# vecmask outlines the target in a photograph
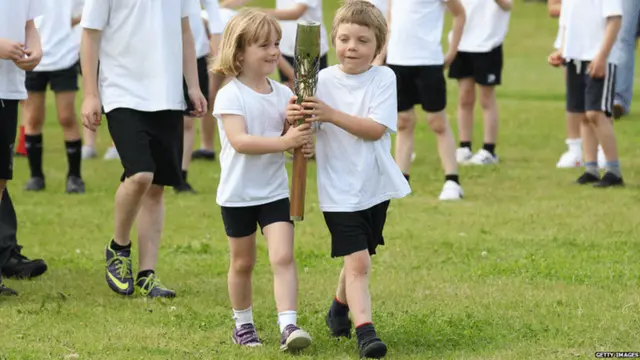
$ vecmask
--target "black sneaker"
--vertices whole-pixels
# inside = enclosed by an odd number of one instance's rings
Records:
[[[19,294],[14,290],[5,286],[2,281],[1,276],[0,279],[0,296],[15,296]]]
[[[370,358],[377,359],[382,358],[386,355],[387,351],[387,346],[379,338],[375,337],[358,344],[360,356],[362,358]]]
[[[27,182],[25,186],[25,190],[28,191],[41,191],[45,189],[45,182],[44,178],[40,177],[31,177]]]
[[[622,178],[610,172],[606,172],[600,181],[597,182],[592,185],[596,188],[604,188],[618,186],[624,186],[624,183]]]
[[[183,182],[181,185],[177,186],[174,187],[174,191],[177,193],[190,193],[195,194],[197,193],[191,186],[188,182]]]
[[[143,296],[149,297],[172,298],[176,296],[176,292],[167,288],[163,285],[155,274],[156,273],[151,273],[150,275],[137,278],[135,286],[139,293]]]
[[[594,183],[600,182],[600,178],[598,176],[588,172],[584,172],[576,181],[576,183],[582,185]]]
[[[351,330],[352,324],[350,319],[348,315],[343,317],[341,316],[336,316],[329,310],[326,317],[326,323],[333,337],[342,337],[351,338]]]
[[[215,151],[212,151],[203,149],[199,149],[192,152],[192,159],[195,160],[201,159],[203,160],[214,161],[216,156]]]
[[[81,177],[74,176],[70,176],[67,178],[66,189],[66,193],[73,194],[81,194],[85,193],[85,184]]]
[[[7,277],[21,279],[30,279],[44,274],[48,269],[44,260],[40,259],[31,260],[17,252],[13,252],[3,267],[2,265],[1,272]]]

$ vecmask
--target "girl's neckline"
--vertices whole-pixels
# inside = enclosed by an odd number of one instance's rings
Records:
[[[236,77],[236,81],[246,88],[258,95],[263,96],[269,96],[274,93],[274,87],[272,83],[272,79],[266,78],[267,84],[269,87],[269,92],[261,92],[246,84]]]

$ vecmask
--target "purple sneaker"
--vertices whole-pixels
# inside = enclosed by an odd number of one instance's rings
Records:
[[[253,324],[244,324],[239,328],[235,328],[233,334],[232,339],[234,343],[243,346],[254,347],[263,345],[259,338],[256,330]]]
[[[301,350],[311,345],[312,340],[309,334],[295,325],[289,323],[285,328],[281,335],[280,346],[280,351],[296,351]]]

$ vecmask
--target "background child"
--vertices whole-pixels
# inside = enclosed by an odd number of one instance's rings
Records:
[[[612,116],[612,111],[615,87],[616,62],[609,56],[621,25],[622,7],[621,0],[589,0],[588,4],[577,0],[562,0],[560,20],[563,35],[561,48],[549,56],[549,63],[555,66],[561,66],[566,60],[567,112],[579,114],[586,114],[585,123],[582,127],[582,139],[586,170],[576,181],[580,184],[592,184],[596,187],[606,187],[623,185],[615,136],[612,123],[608,118]],[[598,142],[602,145],[606,160],[606,171],[601,180],[598,172],[597,155]]]
[[[66,193],[85,193],[85,185],[81,175],[81,158],[82,140],[75,109],[75,101],[78,88],[78,65],[80,44],[73,29],[74,22],[79,20],[73,16],[82,9],[83,0],[46,0],[47,14],[35,19],[35,23],[41,36],[43,51],[43,59],[34,70],[26,73],[26,87],[29,94],[24,106],[25,114],[25,140],[31,177],[26,184],[25,191],[39,191],[45,189],[45,178],[43,170],[43,140],[42,131],[45,120],[45,103],[48,84],[54,93],[59,123],[63,129],[68,165]]]
[[[4,203],[4,193],[7,182],[13,178],[13,160],[18,121],[18,109],[19,101],[27,98],[27,92],[25,86],[25,71],[31,71],[38,65],[42,57],[42,50],[39,35],[34,23],[33,19],[42,14],[44,9],[42,0],[25,0],[17,2],[13,0],[0,0],[0,196],[0,203]],[[0,276],[0,295],[18,295],[14,290],[5,287]],[[9,212],[15,214],[12,204],[10,204]],[[17,221],[11,227],[17,229]],[[6,262],[9,258],[3,257]],[[5,266],[3,262],[0,266]]]
[[[230,266],[228,276],[228,288],[236,325],[233,332],[233,342],[245,346],[257,346],[262,345],[252,319],[252,273],[256,258],[256,232],[258,224],[267,242],[269,257],[274,272],[274,292],[281,335],[280,350],[298,350],[311,345],[311,337],[296,325],[297,315],[298,279],[294,257],[294,232],[290,217],[288,178],[285,163],[284,151],[311,142],[311,130],[309,125],[285,128],[285,108],[293,93],[289,88],[268,78],[275,70],[280,56],[279,43],[282,31],[275,19],[255,10],[242,10],[230,20],[223,34],[221,51],[213,66],[214,73],[234,78],[218,91],[213,113],[218,120],[221,145],[220,159],[221,171],[217,195],[230,248]]]
[[[501,78],[503,63],[503,53],[502,44],[507,34],[512,0],[497,0],[493,1],[477,0],[461,0],[466,12],[466,21],[456,56],[449,68],[449,77],[458,81],[459,99],[458,103],[459,147],[456,152],[456,159],[458,163],[468,163],[478,165],[494,164],[498,162],[498,158],[495,152],[498,130],[498,107],[496,98],[495,87],[501,84]],[[479,84],[479,102],[483,110],[484,120],[484,146],[474,155],[472,151],[472,145],[474,110],[476,95],[476,84]]]
[[[326,317],[326,322],[333,336],[350,336],[351,324],[348,315],[349,310],[355,323],[360,356],[370,358],[385,357],[388,348],[378,337],[372,322],[371,300],[368,286],[372,255],[376,253],[377,245],[384,245],[383,232],[390,199],[403,197],[410,193],[410,188],[391,156],[391,132],[396,131],[397,115],[397,100],[395,74],[386,67],[370,66],[374,59],[381,51],[386,41],[387,28],[384,16],[374,5],[366,1],[355,0],[349,2],[337,11],[331,36],[340,65],[329,67],[319,73],[317,98],[305,99],[302,105],[305,114],[314,116],[308,120],[318,122],[316,162],[319,203],[332,239],[331,257],[344,257],[344,263],[338,283],[335,299]],[[289,111],[292,121],[303,111],[300,106],[292,104]]]
[[[107,117],[109,131],[118,151],[124,170],[116,195],[114,237],[105,248],[107,285],[115,292],[122,295],[130,295],[134,293],[134,282],[131,267],[131,250],[130,233],[136,217],[139,246],[139,271],[135,281],[135,286],[144,297],[175,297],[175,292],[163,286],[155,273],[164,219],[164,186],[178,186],[181,182],[180,162],[183,149],[183,113],[184,108],[183,75],[188,87],[188,96],[194,108],[191,116],[202,117],[207,109],[206,100],[199,88],[194,41],[187,16],[193,12],[191,0],[172,0],[150,1],[140,0],[120,1],[86,0],[82,22],[84,29],[81,49],[84,97],[82,110],[83,124],[93,131],[100,125],[103,106]],[[98,60],[101,64],[98,78]]]
[[[397,77],[398,109],[398,133],[396,139],[395,160],[408,182],[414,141],[414,132],[416,121],[413,107],[419,103],[427,114],[427,120],[431,129],[436,135],[438,151],[445,174],[445,182],[439,198],[443,200],[458,200],[463,198],[463,191],[460,185],[456,157],[456,146],[450,126],[445,113],[446,103],[446,82],[443,72],[453,60],[457,51],[465,21],[465,11],[459,0],[390,0],[389,9],[390,36],[387,51],[386,61]],[[453,16],[453,32],[447,54],[443,55],[441,41],[445,12],[447,8]]]

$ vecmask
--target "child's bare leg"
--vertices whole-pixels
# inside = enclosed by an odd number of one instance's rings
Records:
[[[207,112],[206,116],[200,120],[201,124],[201,148],[213,152],[214,150],[214,142],[216,126],[216,121],[211,112]]]
[[[371,267],[371,260],[367,250],[362,250],[344,257],[344,271],[347,301],[350,310],[352,314],[352,318],[356,326],[372,322],[371,309],[371,301],[369,291],[369,275]]]
[[[139,247],[139,266],[140,272],[147,270],[154,270],[156,267],[164,222],[164,187],[157,185],[151,185],[142,198],[140,207],[137,218],[137,228]]]
[[[395,159],[396,163],[404,175],[409,180],[411,161],[411,156],[413,152],[414,144],[414,133],[416,122],[414,109],[398,113],[398,128],[395,145]]]
[[[439,156],[446,175],[458,174],[457,163],[455,156],[456,150],[455,143],[451,129],[444,110],[436,113],[427,113],[427,118],[428,124],[432,131],[435,133],[437,142]]]
[[[81,179],[82,147],[82,140],[78,120],[75,109],[75,105],[76,91],[67,91],[65,92],[59,92],[55,94],[59,122],[63,129],[68,166],[67,193],[84,193],[85,189],[84,183]]]
[[[607,117],[605,113],[601,111],[587,111],[587,118],[591,125],[597,138],[598,142],[602,147],[606,160],[606,173],[615,175],[616,178],[622,178],[622,173],[621,173],[617,147],[617,143],[611,119]],[[608,175],[605,175],[604,181]]]
[[[228,288],[231,304],[236,322],[236,329],[245,324],[253,324],[253,318],[251,309],[252,299],[252,272],[254,268],[256,259],[256,253],[255,244],[256,238],[255,234],[240,238],[228,238],[230,250],[230,265],[228,273]]]
[[[458,105],[458,135],[460,143],[460,147],[467,147],[471,150],[471,146],[473,131],[475,96],[475,82],[473,78],[458,79],[459,100]],[[468,146],[462,146],[463,143]]]
[[[119,245],[124,246],[130,244],[130,235],[134,221],[142,204],[142,198],[150,187],[153,180],[153,173],[139,173],[125,179],[118,188],[115,198],[115,208],[114,215],[115,219],[114,242]]]
[[[495,90],[495,86],[480,86],[480,103],[483,110],[484,120],[484,149],[495,155],[495,146],[497,141],[499,122],[498,108]]]
[[[341,270],[339,277],[338,286],[336,292],[336,300],[343,304],[343,305],[347,305],[348,304],[347,300],[346,291],[346,284],[344,266]]]

